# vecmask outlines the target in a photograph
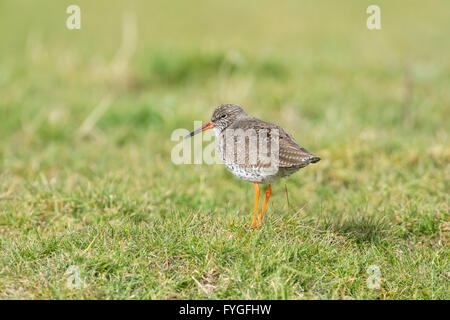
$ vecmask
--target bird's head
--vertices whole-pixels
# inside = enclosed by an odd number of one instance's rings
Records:
[[[202,127],[188,134],[185,138],[188,138],[200,132],[214,128],[216,132],[216,134],[221,132],[231,125],[234,122],[238,119],[247,115],[243,109],[239,106],[234,104],[222,104],[214,109],[212,116],[211,121],[207,123]]]

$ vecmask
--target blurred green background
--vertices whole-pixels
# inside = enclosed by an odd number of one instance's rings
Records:
[[[1,241],[0,296],[4,298],[355,298],[448,298],[448,231],[450,83],[450,1],[249,1],[232,3],[223,1],[54,1],[0,0],[0,233]],[[172,131],[179,128],[193,129],[193,120],[208,121],[215,106],[222,103],[237,103],[252,115],[282,125],[306,148],[323,160],[275,185],[265,227],[256,235],[244,228],[251,218],[254,187],[233,177],[221,165],[174,165],[170,159]],[[71,265],[79,265],[89,284],[84,290],[72,291],[64,287],[64,271]],[[367,265],[380,264],[384,277],[382,289],[373,291],[365,287]],[[373,3],[381,6],[381,30],[366,29],[366,8]],[[73,3],[81,7],[81,30],[66,29],[67,7]],[[268,257],[266,261],[252,253],[253,248]],[[195,269],[198,278],[204,289],[191,279]],[[262,275],[256,277],[250,270],[260,270]],[[289,189],[289,205],[284,193]]]

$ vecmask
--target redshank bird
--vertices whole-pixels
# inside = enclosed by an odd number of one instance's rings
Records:
[[[228,170],[234,175],[243,180],[253,182],[255,187],[256,196],[252,224],[253,228],[260,226],[272,191],[271,184],[279,179],[290,175],[309,164],[318,162],[320,158],[312,154],[298,144],[290,134],[280,126],[256,118],[246,113],[240,106],[233,104],[221,104],[214,110],[211,120],[202,127],[188,134],[185,139],[206,130],[215,129],[217,153]],[[268,184],[265,199],[258,220],[257,216],[260,193],[260,184]]]

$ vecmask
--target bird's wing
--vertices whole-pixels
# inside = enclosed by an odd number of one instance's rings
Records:
[[[279,167],[291,167],[296,166],[302,167],[306,166],[312,163],[319,162],[320,158],[312,154],[298,144],[292,136],[287,132],[283,128],[279,127],[280,134],[279,141],[280,148],[279,149]]]
[[[257,136],[258,142],[261,138],[268,142],[268,147],[261,149],[261,145],[258,143],[256,147],[257,154],[262,157],[256,159],[258,166],[267,166],[273,157],[275,152],[275,148],[278,148],[278,167],[303,167],[320,160],[320,158],[313,155],[305,149],[297,144],[293,137],[281,127],[275,124],[255,119],[248,119],[244,122],[238,121],[228,128],[235,130],[244,130],[248,136]],[[245,166],[251,163],[249,155],[253,152],[248,152],[250,143],[246,140],[240,140],[243,135],[235,135],[233,141],[237,149],[231,148],[227,150],[239,150],[245,160],[243,164]],[[226,154],[226,158],[231,158],[235,155],[230,154]],[[278,135],[278,143],[275,142]]]

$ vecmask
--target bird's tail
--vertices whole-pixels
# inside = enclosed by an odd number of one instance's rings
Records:
[[[313,155],[312,155],[309,160],[310,160],[310,163],[316,163],[320,161],[321,159],[320,157]]]

